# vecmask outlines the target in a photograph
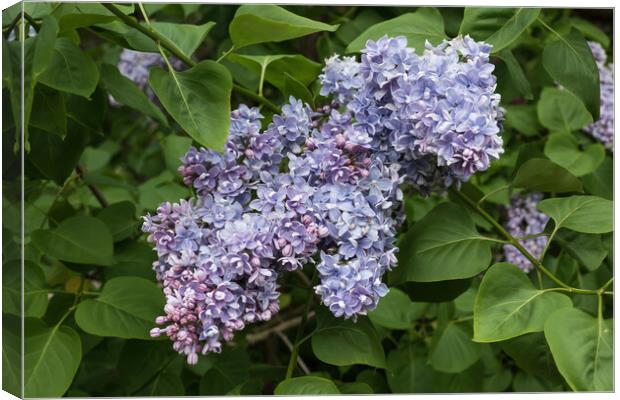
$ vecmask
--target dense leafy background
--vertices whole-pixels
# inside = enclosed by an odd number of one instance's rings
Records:
[[[25,3],[26,19],[21,18],[19,4],[2,12],[3,25],[3,389],[28,396],[81,396],[461,392],[612,390],[612,296],[591,294],[612,276],[612,154],[580,130],[599,115],[598,72],[585,40],[594,40],[611,50],[611,10],[429,8],[228,6],[189,4],[144,4],[155,31],[197,65],[176,74],[153,68],[149,81],[161,104],[154,104],[115,68],[121,48],[158,51],[150,37],[120,19],[144,21],[136,5],[118,5],[120,16],[95,3]],[[373,313],[354,322],[336,319],[315,304],[298,353],[311,374],[296,369],[293,379],[284,380],[295,329],[276,331],[273,327],[299,317],[310,294],[306,279],[292,273],[282,281],[281,313],[270,322],[246,328],[222,354],[203,357],[197,365],[188,367],[165,340],[151,340],[147,334],[165,302],[150,267],[155,255],[138,229],[139,217],[163,201],[190,196],[176,172],[180,157],[192,142],[221,150],[227,134],[230,109],[242,102],[256,105],[261,98],[266,121],[290,93],[313,105],[322,105],[315,82],[323,60],[334,53],[352,53],[383,34],[407,36],[411,47],[421,48],[425,40],[435,43],[461,33],[492,43],[499,91],[507,111],[504,136],[506,153],[485,172],[451,196],[406,199],[407,221],[400,239],[399,267],[388,276],[391,290]],[[563,289],[539,271],[526,275],[513,265],[501,263],[501,245],[484,237],[504,239],[494,231],[490,220],[501,221],[511,193],[542,190],[548,198],[539,207],[552,218],[547,228],[554,238],[542,264],[566,285],[588,291],[586,295]],[[25,176],[25,394],[20,390],[20,173]],[[39,33],[24,40],[25,170],[20,171],[20,42],[9,38],[10,31],[24,22]],[[488,194],[477,213],[470,205]],[[123,106],[108,106],[109,93]]]

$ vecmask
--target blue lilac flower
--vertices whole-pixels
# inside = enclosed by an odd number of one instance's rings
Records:
[[[587,126],[584,130],[596,139],[604,144],[606,148],[613,151],[614,121],[614,77],[613,64],[606,64],[607,58],[605,51],[599,43],[593,42],[588,42],[590,48],[594,56],[599,71],[600,89],[600,115],[598,120]]]
[[[507,218],[506,227],[508,231],[513,237],[518,238],[535,235],[542,233],[548,221],[549,217],[537,210],[536,205],[543,198],[541,193],[529,193],[525,195],[519,195],[512,198],[510,206],[507,210]],[[506,244],[503,248],[506,261],[518,266],[526,273],[531,271],[534,267],[528,259],[512,245]],[[538,236],[518,241],[531,255],[537,258],[541,256],[548,240],[547,236]]]

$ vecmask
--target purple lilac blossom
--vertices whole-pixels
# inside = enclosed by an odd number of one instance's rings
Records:
[[[348,66],[345,70],[331,57],[325,73],[321,76],[322,94],[332,93],[342,100],[342,88],[358,88],[350,83],[362,80],[362,85],[352,93],[346,92],[345,98],[352,98],[345,106],[354,121],[351,129],[358,136],[367,135],[370,145],[384,162],[401,164],[405,181],[424,194],[443,190],[453,184],[467,181],[474,172],[486,170],[492,160],[498,159],[503,150],[500,134],[504,111],[500,106],[500,95],[495,93],[496,80],[492,73],[495,67],[489,61],[490,45],[475,41],[468,36],[456,38],[442,43],[435,47],[427,42],[423,54],[418,56],[408,45],[405,37],[390,38],[385,36],[375,42],[369,40],[362,54],[358,69],[348,65],[354,61],[344,58],[339,62]],[[344,75],[346,69],[352,76]]]
[[[604,144],[606,148],[613,151],[614,121],[614,77],[613,64],[606,64],[607,60],[607,56],[602,46],[596,42],[588,42],[596,62],[599,71],[600,89],[600,115],[598,120],[583,129],[597,140]]]
[[[526,195],[519,195],[512,198],[510,207],[507,210],[507,221],[506,228],[513,237],[519,238],[542,233],[549,219],[549,217],[537,210],[536,206],[543,197],[541,193],[529,193]],[[530,272],[534,267],[532,263],[512,245],[508,244],[503,246],[506,261],[516,265],[526,273]],[[541,256],[548,240],[547,236],[540,236],[518,241],[531,255],[537,258]]]

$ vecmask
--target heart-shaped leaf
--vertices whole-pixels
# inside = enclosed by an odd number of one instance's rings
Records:
[[[542,331],[545,321],[551,312],[560,308],[572,307],[572,302],[566,295],[548,290],[539,290],[535,288],[524,272],[514,265],[507,263],[499,263],[494,265],[486,272],[479,289],[474,308],[474,340],[478,342],[495,342],[509,339],[530,332]]]
[[[576,176],[582,176],[593,172],[603,161],[605,157],[605,149],[603,145],[599,143],[592,143],[581,147],[574,135],[569,133],[556,133],[549,136],[545,145],[544,151],[546,156],[551,160],[560,165]]]
[[[551,217],[555,222],[555,231],[564,228],[579,232],[588,233],[605,233],[613,231],[613,202],[609,200],[594,196],[570,196],[570,197],[546,199],[538,203],[537,208],[542,212]]]

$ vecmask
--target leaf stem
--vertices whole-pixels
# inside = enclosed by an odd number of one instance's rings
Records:
[[[560,290],[575,294],[592,295],[599,295],[599,290],[592,290],[575,288],[565,283],[558,278],[542,264],[542,262],[531,254],[500,224],[474,201],[465,194],[458,190],[452,189],[451,191],[485,219],[503,236],[507,239],[508,243],[514,246],[520,252],[535,266],[544,274],[555,283],[562,287]]]
[[[112,4],[110,3],[100,3],[106,8],[120,19],[125,24],[134,28],[141,32],[154,41],[160,43],[162,47],[163,47],[189,67],[194,67],[198,63],[189,57],[171,41],[152,28],[153,27],[143,25],[133,18],[125,14]],[[278,107],[266,98],[258,95],[251,91],[237,84],[233,83],[233,90],[249,98],[262,104],[274,112],[278,113],[280,111]]]
[[[288,365],[285,379],[291,378],[294,371],[295,366],[297,362],[300,344],[302,343],[302,338],[305,327],[313,300],[314,296],[312,292],[312,285],[310,291],[304,312],[302,315],[302,319],[297,331],[295,340],[289,361]],[[316,269],[314,269],[312,280],[313,284],[315,282],[317,274]]]
[[[502,186],[493,190],[486,194],[478,200],[477,204],[480,205],[489,197],[498,192],[509,189],[512,186],[510,185],[506,185]]]

